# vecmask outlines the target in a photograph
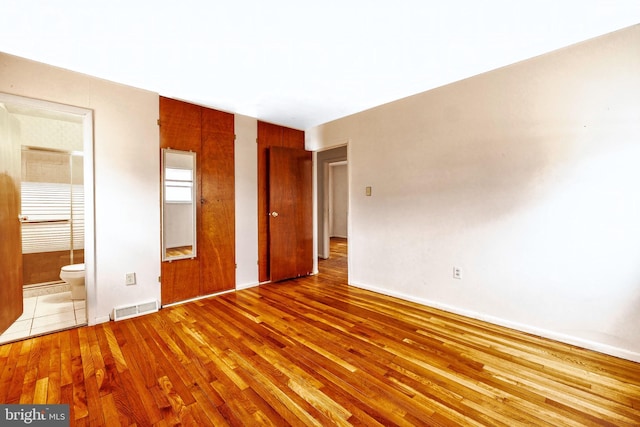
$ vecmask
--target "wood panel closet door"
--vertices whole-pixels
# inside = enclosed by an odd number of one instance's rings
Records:
[[[191,104],[167,98],[160,97],[160,147],[199,152],[201,145],[201,107]],[[199,258],[161,263],[161,299],[163,305],[196,297],[200,295],[200,265]],[[196,213],[198,220],[198,230],[201,215],[199,202],[196,206]],[[200,183],[200,164],[196,168],[196,182]],[[196,162],[200,162],[199,155]]]
[[[205,295],[235,288],[235,222],[234,147],[235,143],[234,128],[234,118],[232,114],[209,109],[202,109],[202,143],[200,167],[201,175],[201,219],[198,240],[201,268],[200,293]]]

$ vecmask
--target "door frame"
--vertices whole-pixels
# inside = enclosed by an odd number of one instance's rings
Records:
[[[93,117],[93,110],[74,106],[4,93],[0,92],[0,103],[13,105],[41,110],[46,110],[77,115],[81,117],[83,125],[84,189],[85,240],[84,245],[86,304],[87,323],[91,325],[95,323],[91,319],[90,314],[94,312],[97,302],[95,274],[96,270],[95,261],[95,229],[94,164]]]
[[[351,212],[351,187],[352,177],[350,163],[351,153],[350,138],[332,146],[317,150],[313,152],[313,168],[314,172],[313,187],[313,196],[314,204],[313,208],[314,222],[314,274],[318,274],[318,257],[325,259],[329,258],[330,242],[328,225],[329,189],[329,169],[331,163],[342,162],[346,162],[347,168],[348,202],[348,211]],[[320,159],[317,155],[334,150],[341,149],[346,147],[346,156],[342,155],[329,155],[329,157]],[[352,233],[351,214],[347,219],[347,231],[349,237]],[[347,259],[348,267],[350,264],[350,251],[347,252]],[[322,246],[319,244],[322,239]]]

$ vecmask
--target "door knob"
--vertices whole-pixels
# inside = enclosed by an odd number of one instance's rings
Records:
[[[271,216],[275,218],[279,215],[278,212],[274,211],[275,212],[271,212]]]

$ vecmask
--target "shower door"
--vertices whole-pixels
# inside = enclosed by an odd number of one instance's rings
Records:
[[[22,153],[21,214],[22,234],[23,280],[24,285],[34,285],[60,282],[60,268],[66,265],[83,262],[83,211],[84,207],[82,177],[83,162],[81,156],[75,156],[71,153],[57,150],[28,147],[23,146]]]

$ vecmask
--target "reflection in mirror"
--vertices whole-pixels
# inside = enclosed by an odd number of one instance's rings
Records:
[[[163,149],[162,181],[163,185],[162,196],[162,235],[163,247],[162,261],[169,261],[187,258],[194,258],[196,254],[196,206],[195,202],[196,188],[195,175],[196,153],[169,149]]]

